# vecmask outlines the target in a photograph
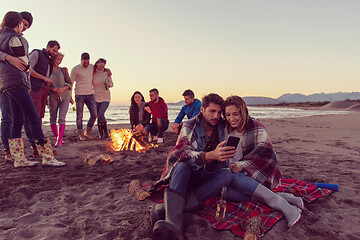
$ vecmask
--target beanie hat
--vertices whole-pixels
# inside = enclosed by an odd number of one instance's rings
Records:
[[[23,19],[27,20],[29,24],[29,28],[32,24],[33,20],[32,14],[26,11],[24,11],[20,13],[22,15]]]

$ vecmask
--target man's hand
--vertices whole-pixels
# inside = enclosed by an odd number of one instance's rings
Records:
[[[45,77],[44,76],[43,80],[48,83],[49,86],[53,81],[51,78]]]
[[[179,132],[179,128],[180,124],[176,123],[173,123],[172,128],[174,132],[174,133],[178,134]]]
[[[144,107],[144,111],[145,110],[149,113],[151,114],[151,110],[149,106],[145,106],[147,107]]]
[[[111,77],[112,75],[112,73],[110,69],[106,68],[105,71],[107,72],[107,76]]]
[[[71,96],[70,103],[73,104],[75,103],[72,97]]]
[[[210,152],[205,153],[205,159],[208,160],[209,160],[228,161],[231,157],[235,156],[236,152],[235,147],[231,146],[223,146],[227,143],[226,142],[225,140],[217,145],[216,149]]]
[[[242,162],[237,162],[230,164],[231,173],[232,172],[240,172],[242,168],[241,169]]]
[[[26,69],[27,65],[23,60],[17,57],[14,57],[10,55],[6,55],[5,58],[5,60],[9,62],[12,65],[21,71],[24,71]]]

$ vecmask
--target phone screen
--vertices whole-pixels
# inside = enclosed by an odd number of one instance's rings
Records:
[[[226,144],[226,146],[232,146],[236,148],[234,149],[236,149],[240,140],[240,138],[236,137],[230,136],[227,141]]]

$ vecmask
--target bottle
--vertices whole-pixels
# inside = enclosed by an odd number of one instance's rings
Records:
[[[217,205],[216,212],[216,219],[219,221],[223,220],[225,218],[226,212],[226,195],[227,187],[223,186],[225,187],[222,187],[221,197]]]
[[[105,83],[104,81],[105,86],[105,90],[108,90],[107,82],[107,78],[105,78]]]

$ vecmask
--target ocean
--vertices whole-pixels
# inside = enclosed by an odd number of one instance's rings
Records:
[[[290,117],[300,117],[316,115],[341,114],[351,113],[349,111],[330,111],[310,110],[306,110],[291,108],[264,107],[248,107],[249,112],[252,117],[259,119],[289,118]],[[129,117],[129,105],[126,106],[122,105],[111,105],[111,103],[106,112],[106,117],[108,124],[130,124]],[[168,104],[168,117],[170,122],[173,122],[177,116],[182,106],[183,105],[172,105]],[[76,112],[74,112],[70,104],[66,120],[68,125],[76,125]],[[84,117],[83,119],[85,125],[90,115],[85,105],[84,108]],[[43,120],[43,124],[49,124],[49,113],[47,108],[46,111],[45,116]],[[184,118],[187,119],[187,117]]]

